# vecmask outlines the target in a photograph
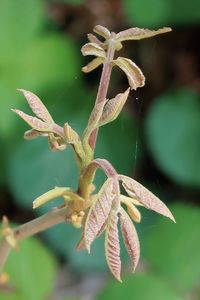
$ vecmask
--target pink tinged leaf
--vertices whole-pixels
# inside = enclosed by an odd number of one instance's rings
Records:
[[[94,203],[90,208],[87,216],[86,219],[84,227],[84,235],[85,245],[88,251],[89,253],[90,251],[90,247],[92,243],[97,237],[102,228],[105,224],[107,221],[110,211],[111,211],[112,203],[115,197],[115,193],[113,190],[113,181],[110,177],[104,184],[99,192],[97,200]]]
[[[169,32],[173,29],[166,27],[156,30],[152,30],[139,28],[132,28],[122,31],[117,34],[116,35],[115,40],[119,42],[121,42],[131,40],[139,40],[141,39],[153,37],[153,36]]]
[[[143,204],[146,208],[154,211],[169,218],[174,222],[175,222],[175,220],[172,214],[165,204],[157,197],[151,192],[141,184],[129,177],[123,175],[119,175],[119,179],[122,180],[122,184],[124,188],[130,197],[136,198],[139,202]]]
[[[62,138],[58,137],[55,136],[54,133],[49,133],[48,136],[48,140],[50,148],[53,151],[61,151],[65,150],[67,146],[65,142]]]
[[[93,30],[94,32],[103,37],[107,40],[108,39],[111,37],[111,34],[109,30],[105,27],[100,25],[96,25]]]
[[[85,236],[82,236],[76,247],[76,250],[79,251],[85,250],[86,248],[84,237]]]
[[[106,57],[106,53],[105,53],[104,49],[97,44],[93,43],[88,43],[84,45],[81,49],[82,54],[85,56],[89,55],[93,55],[99,57],[105,58]]]
[[[119,67],[126,75],[127,76],[130,87],[135,90],[139,87],[140,87],[144,86],[145,82],[145,78],[142,72],[138,66],[132,61],[129,59],[123,57],[119,57],[115,60],[113,60],[113,63]]]
[[[105,254],[108,266],[111,272],[117,280],[121,282],[121,275],[120,277],[121,269],[120,250],[119,238],[118,231],[117,222],[118,224],[118,217],[116,211],[112,211],[109,218],[109,221],[106,228],[105,239]]]
[[[91,33],[87,34],[87,35],[89,42],[94,43],[100,46],[101,47],[103,47],[103,42],[100,41],[94,34]]]
[[[123,93],[118,94],[115,98],[112,99],[107,101],[106,105],[104,107],[102,115],[99,121],[98,126],[101,126],[113,121],[117,118],[124,106],[128,97],[130,88],[129,90],[129,88]]]
[[[52,125],[50,124],[48,124],[35,117],[28,115],[21,111],[17,109],[12,109],[12,111],[13,111],[19,115],[24,121],[34,129],[38,131],[45,132],[53,131],[52,130]]]
[[[103,64],[104,60],[104,58],[100,57],[98,57],[94,59],[85,66],[82,69],[82,70],[84,73],[88,73],[94,70],[102,64]]]
[[[107,101],[105,100],[106,101],[102,101],[96,105],[95,105],[94,109],[93,109],[90,117],[88,123],[88,131],[90,131],[90,132],[94,129],[98,127],[98,123],[100,119],[103,112],[104,107]]]
[[[137,233],[134,225],[130,218],[124,209],[121,206],[120,213],[120,226],[123,237],[124,243],[131,260],[132,266],[132,272],[134,272],[138,264],[140,255],[140,245]]]
[[[34,129],[33,129],[26,131],[24,134],[24,138],[27,140],[31,140],[37,138],[39,136],[43,136],[43,135],[47,136],[49,134],[43,134],[40,132]]]
[[[76,247],[76,250],[79,251],[86,250],[86,248],[84,236],[82,236]],[[97,238],[105,231],[107,223],[105,222],[104,224],[99,231],[97,235]]]
[[[50,114],[42,102],[36,95],[31,92],[27,91],[23,89],[18,89],[25,97],[30,107],[37,117],[46,122],[50,124],[54,122]]]

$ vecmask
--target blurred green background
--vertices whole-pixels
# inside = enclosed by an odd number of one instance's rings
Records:
[[[55,186],[71,186],[76,189],[77,175],[70,149],[62,153],[50,153],[46,140],[23,141],[23,133],[28,127],[10,111],[12,107],[30,112],[25,100],[15,89],[22,88],[29,90],[40,96],[59,125],[67,122],[81,133],[85,125],[94,102],[101,70],[99,69],[87,75],[81,74],[81,67],[87,63],[88,59],[81,56],[80,48],[86,41],[86,36],[96,24],[101,24],[116,32],[131,27],[143,27],[153,29],[165,26],[173,27],[172,33],[146,40],[126,43],[120,55],[133,59],[142,69],[146,77],[146,86],[130,94],[128,103],[118,120],[100,130],[96,156],[109,159],[119,172],[132,176],[156,193],[171,209],[177,221],[176,226],[167,220],[148,211],[142,210],[142,223],[137,226],[141,243],[142,254],[140,264],[135,275],[128,275],[128,259],[123,248],[122,253],[124,266],[123,273],[123,284],[119,284],[113,280],[107,269],[104,256],[103,239],[98,239],[93,246],[91,255],[75,252],[75,246],[80,236],[80,232],[66,224],[51,229],[38,237],[20,243],[20,251],[12,253],[6,266],[10,279],[6,285],[0,286],[0,300],[46,300],[89,299],[106,300],[123,298],[136,300],[200,300],[200,210],[199,206],[200,190],[200,41],[199,37],[200,25],[200,2],[196,0],[187,1],[173,0],[59,0],[0,0],[0,166],[0,215],[6,215],[13,223],[23,223],[46,212],[51,206],[32,212],[32,202],[34,198]],[[126,77],[120,72],[114,70],[109,91],[111,97],[127,88]]]

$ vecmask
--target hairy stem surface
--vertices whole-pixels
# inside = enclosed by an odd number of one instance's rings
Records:
[[[95,106],[106,99],[108,88],[110,80],[111,73],[112,69],[112,65],[111,63],[114,58],[115,50],[115,42],[111,39],[113,38],[115,34],[113,32],[110,40],[108,48],[106,61],[104,62],[103,67],[102,73],[99,86],[97,95],[95,103]],[[93,151],[95,148],[98,132],[98,129],[95,129],[91,134],[89,138],[89,144]]]

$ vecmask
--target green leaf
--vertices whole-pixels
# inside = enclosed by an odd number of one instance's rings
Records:
[[[77,77],[80,67],[80,55],[74,44],[70,39],[55,33],[51,33],[41,32],[42,26],[45,20],[44,18],[43,1],[37,0],[2,0],[0,3],[0,27],[1,45],[0,49],[1,63],[0,86],[1,103],[0,118],[0,134],[5,138],[14,137],[16,130],[16,117],[10,111],[11,108],[22,108],[23,102],[16,91],[17,88],[24,87],[32,90],[40,95],[40,91],[46,91],[51,90],[57,93],[57,97],[49,101],[55,102],[60,96],[61,92],[58,90],[58,86],[68,85],[69,88],[72,83],[77,81],[81,76]]]
[[[0,294],[1,300],[27,300],[27,298],[26,298],[22,295],[18,293],[14,292],[1,292]]]
[[[200,218],[199,219],[200,212],[200,208],[184,204],[176,204],[170,208],[175,216],[177,223],[175,225],[160,219],[143,240],[142,248],[144,253],[144,258],[147,259],[150,264],[152,270],[155,271],[164,277],[182,292],[188,292],[198,284],[200,276],[200,242],[199,238]]]
[[[197,23],[200,19],[199,11],[200,9],[200,4],[199,0],[193,0],[189,2],[180,0],[151,0],[147,1],[143,0],[134,0],[136,1],[128,0],[123,1],[124,6],[127,17],[130,23],[138,26],[145,27],[150,27],[165,26],[166,24],[171,26],[176,25],[180,25],[193,24]]]
[[[11,111],[11,108],[18,107],[20,106],[20,108],[24,109],[26,105],[20,101],[20,96],[14,88],[10,86],[10,87],[5,84],[5,82],[1,82],[0,85],[0,99],[1,103],[0,116],[0,134],[3,141],[7,140],[11,138],[15,139],[15,134],[20,128],[20,131],[23,126],[23,125],[19,123],[19,126],[16,126],[18,117]],[[4,144],[5,148],[6,144]]]
[[[0,292],[0,298],[3,300],[16,300],[18,299],[23,300],[23,299],[30,300],[43,300],[51,293],[53,284],[55,279],[56,263],[54,258],[42,244],[36,238],[30,238],[20,243],[20,251],[12,251],[7,262],[5,270],[9,275],[10,280],[10,284],[14,287],[17,292],[16,295],[10,296],[1,295]]]
[[[74,5],[80,5],[85,3],[85,0],[47,0],[50,2],[56,3],[56,2],[69,4]]]
[[[146,134],[148,145],[151,151],[155,161],[164,172],[171,178],[179,183],[196,187],[200,185],[200,141],[199,137],[200,127],[200,108],[199,97],[200,96],[189,90],[181,89],[179,90],[171,91],[157,98],[148,112],[146,124]]]
[[[100,293],[96,298],[96,300],[108,300],[113,299],[117,300],[126,299],[136,299],[141,300],[145,299],[152,300],[181,300],[182,298],[177,295],[175,291],[163,280],[159,277],[154,276],[149,274],[137,274],[128,277],[124,279],[122,284],[113,281],[108,284]]]
[[[44,20],[44,5],[43,1],[37,0],[17,0],[19,1],[11,0],[0,0],[0,27],[1,45],[0,49],[1,59],[2,62],[3,58],[9,58],[12,52],[12,56],[16,56],[16,50],[21,51],[25,45],[31,41],[33,37],[37,35],[39,31],[42,27]]]
[[[33,88],[38,88],[46,86],[46,88],[53,85],[54,87],[58,84],[72,84],[80,71],[80,55],[78,50],[70,39],[54,33],[55,34],[47,34],[43,36],[32,41],[32,43],[26,49],[26,51],[23,51],[23,57],[21,57],[21,73],[23,70],[23,87],[33,91]],[[40,96],[38,92],[38,96]]]
[[[33,200],[40,195],[57,186],[69,186],[75,188],[77,175],[73,154],[68,148],[66,152],[51,152],[48,146],[47,140],[39,137],[37,140],[31,141],[23,141],[12,155],[8,168],[9,184],[12,191],[19,206],[29,209],[31,209]]]
[[[5,181],[6,166],[5,168],[6,155],[4,147],[4,144],[1,138],[0,139],[0,146],[1,150],[0,161],[1,168],[0,175],[0,188],[2,184],[3,185],[4,185],[6,180]]]
[[[141,157],[137,156],[141,154],[140,150],[137,151],[137,145],[141,146],[140,145],[140,141],[138,137],[136,138],[136,125],[132,119],[126,114],[121,114],[114,122],[107,125],[103,126],[100,130],[97,142],[96,157],[103,158],[107,159],[116,169],[118,173],[123,174],[130,174],[133,168],[140,158]]]

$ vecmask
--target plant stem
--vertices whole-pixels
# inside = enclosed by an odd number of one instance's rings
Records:
[[[19,241],[24,239],[41,232],[53,226],[66,221],[69,220],[70,217],[72,213],[70,209],[67,207],[63,207],[61,208],[57,208],[47,213],[42,216],[37,218],[22,225],[13,230],[16,241]],[[0,275],[2,271],[10,252],[12,248],[7,242],[5,238],[1,240],[0,245]]]
[[[107,55],[106,59],[104,63],[99,86],[97,95],[95,103],[95,106],[100,103],[100,102],[105,101],[107,93],[110,80],[111,73],[112,69],[112,65],[111,63],[114,58],[115,50],[115,44],[114,39],[115,33],[112,33],[111,38],[109,41],[109,47],[108,45]],[[94,130],[93,131],[90,135],[89,140],[89,144],[93,151],[95,148],[98,132],[98,128]]]
[[[84,171],[79,178],[79,188],[78,193],[87,201],[89,198],[91,192],[90,188],[94,178],[96,172],[98,168],[101,168],[103,170],[107,177],[116,177],[117,173],[113,166],[110,163],[110,162],[104,159],[96,159],[92,161],[84,170]]]

